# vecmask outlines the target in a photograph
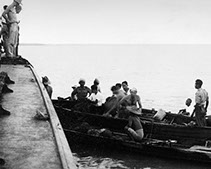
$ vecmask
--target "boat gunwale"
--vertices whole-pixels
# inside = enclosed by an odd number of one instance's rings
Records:
[[[57,146],[60,159],[62,166],[63,169],[72,169],[76,168],[76,165],[73,159],[72,152],[70,148],[65,135],[61,124],[54,107],[50,98],[49,97],[47,92],[45,88],[41,82],[38,75],[31,64],[26,66],[29,67],[33,74],[36,81],[42,97],[43,99],[44,104],[46,108],[46,110],[49,116],[50,120],[49,120],[51,125],[53,134],[55,138],[55,141]]]
[[[140,119],[143,121],[145,122],[143,123],[148,123],[148,124],[152,123],[157,125],[164,126],[168,127],[168,126],[180,128],[185,128],[192,129],[190,128],[194,129],[192,128],[199,129],[203,129],[210,130],[211,128],[211,127],[207,126],[203,127],[197,126],[187,126],[178,124],[174,125],[175,124],[170,124],[159,122],[154,121],[150,120],[148,120],[144,118],[145,119]],[[77,112],[77,113],[91,115],[89,116],[104,117],[108,119],[114,119],[114,120],[116,119],[112,117],[108,117],[97,114],[86,113],[78,111]],[[70,109],[55,105],[54,106],[58,108],[62,108],[64,110],[69,111],[73,111]],[[128,119],[115,118],[118,120],[124,121]]]

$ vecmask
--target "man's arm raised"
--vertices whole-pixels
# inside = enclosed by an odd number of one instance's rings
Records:
[[[11,22],[8,17],[7,15],[12,8],[14,8],[17,3],[17,2],[14,1],[13,3],[6,8],[2,14],[2,18],[3,16],[4,18],[6,21],[6,22],[10,23]]]

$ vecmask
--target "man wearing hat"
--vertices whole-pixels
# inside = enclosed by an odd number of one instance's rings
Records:
[[[71,98],[75,98],[76,95],[78,101],[82,101],[86,100],[88,95],[89,95],[90,97],[91,93],[90,87],[89,89],[86,85],[85,87],[85,81],[84,79],[80,79],[79,81],[79,85],[81,86],[77,87],[73,92],[72,91]]]
[[[143,139],[144,135],[144,133],[142,125],[140,120],[139,115],[141,115],[141,113],[140,109],[135,106],[128,106],[126,107],[127,109],[130,113],[129,119],[128,120],[128,124],[125,128],[126,131],[131,139],[135,141],[141,141]]]
[[[47,91],[48,94],[51,99],[53,91],[53,90],[51,86],[49,86],[50,82],[47,76],[43,77],[42,78],[42,82]]]
[[[5,19],[6,21],[9,25],[9,30],[8,47],[8,57],[16,57],[17,55],[17,51],[16,51],[18,44],[19,28],[18,23],[19,25],[19,22],[17,18],[17,14],[22,10],[21,4],[22,0],[14,0],[11,5],[9,5],[3,13],[2,15]]]
[[[128,115],[128,109],[127,111],[126,106],[132,106],[138,108],[139,108],[140,112],[142,108],[140,96],[138,95],[137,94],[137,90],[136,88],[132,88],[131,90],[130,88],[130,94],[126,96],[119,102],[119,107],[118,105],[119,110],[118,113],[119,111],[118,115],[121,119],[121,117],[123,118],[128,117],[129,113]]]
[[[93,84],[93,85],[97,86],[98,93],[99,92],[101,92],[100,85],[99,87],[100,81],[96,78],[95,77]]]

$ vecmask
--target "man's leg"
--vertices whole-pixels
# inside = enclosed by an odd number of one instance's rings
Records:
[[[16,23],[12,23],[14,24],[11,24],[9,33],[8,44],[8,53],[9,57],[14,57],[15,55],[15,45],[17,44],[16,40],[17,42],[18,30],[18,24]]]
[[[201,109],[201,107],[197,106],[195,109],[195,117],[197,126],[202,127],[206,125],[205,116],[201,113],[203,113]]]

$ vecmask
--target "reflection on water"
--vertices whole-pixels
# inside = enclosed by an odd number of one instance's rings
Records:
[[[79,145],[72,145],[71,148],[74,153],[75,161],[76,159],[79,169],[210,169],[210,165],[206,164],[191,162],[187,161],[183,161],[171,159],[158,158],[158,157],[147,156],[136,153],[124,151],[117,151],[113,149],[102,148],[99,148],[91,146],[82,145],[78,144]]]
[[[87,168],[91,169],[98,168],[104,169],[111,168],[119,168],[124,169],[129,168],[123,165],[124,162],[119,160],[115,160],[110,158],[103,158],[87,156],[88,157],[82,157],[78,160],[78,164],[79,168]]]

